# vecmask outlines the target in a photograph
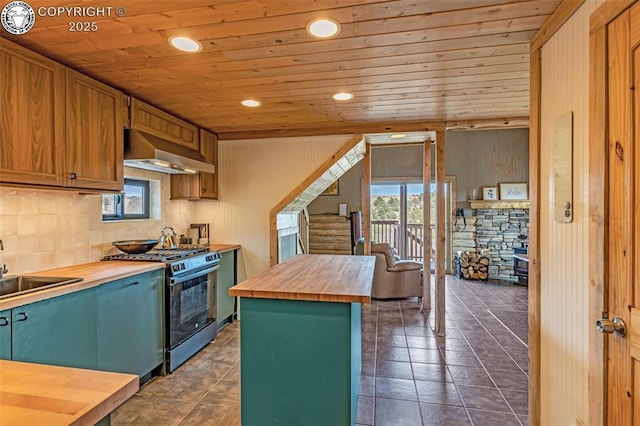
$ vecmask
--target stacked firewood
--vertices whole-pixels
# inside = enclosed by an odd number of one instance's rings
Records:
[[[488,272],[489,258],[476,252],[464,251],[459,251],[458,254],[460,265],[460,272],[465,279],[482,280],[487,280],[488,276]]]

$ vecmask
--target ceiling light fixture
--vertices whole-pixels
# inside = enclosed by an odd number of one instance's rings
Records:
[[[334,36],[338,34],[340,30],[340,26],[338,22],[332,19],[324,18],[312,20],[307,26],[307,31],[311,36],[319,38],[329,38]]]
[[[187,37],[178,36],[174,36],[169,39],[170,44],[177,49],[182,51],[191,53],[200,51],[202,49],[202,45],[197,41],[194,40]]]
[[[350,93],[342,92],[338,93],[337,93],[332,96],[334,100],[343,101],[350,100],[354,98],[354,95]]]
[[[241,104],[247,107],[257,107],[261,105],[262,104],[258,101],[251,99],[246,99],[248,100],[244,100],[240,103],[243,103]]]
[[[404,134],[392,134],[391,137],[393,139],[399,139],[404,138],[407,136]]]

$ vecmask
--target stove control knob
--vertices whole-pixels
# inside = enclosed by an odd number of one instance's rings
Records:
[[[180,265],[176,264],[177,265],[173,265],[172,268],[174,272],[176,272],[180,270]]]
[[[180,264],[180,269],[182,270],[186,269],[186,268],[185,264]]]

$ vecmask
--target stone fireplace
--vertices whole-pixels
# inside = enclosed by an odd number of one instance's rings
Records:
[[[488,248],[488,256],[490,261],[488,270],[490,279],[500,279],[512,281],[519,281],[514,274],[514,263],[513,256],[515,247],[521,247],[520,235],[529,235],[529,209],[509,208],[491,208],[489,209],[478,209],[476,213],[476,243],[478,252]]]
[[[529,237],[529,215],[528,202],[515,202],[511,203],[478,201],[473,203],[478,207],[465,211],[464,220],[457,217],[453,224],[453,253],[468,251],[481,253],[489,258],[488,278],[506,280],[517,282],[519,278],[514,275],[514,249],[522,246],[519,236],[523,235]]]

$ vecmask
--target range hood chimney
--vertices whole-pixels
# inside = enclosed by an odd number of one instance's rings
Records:
[[[125,129],[124,139],[125,141],[124,164],[126,166],[171,174],[193,174],[201,172],[215,173],[215,166],[209,162],[200,152],[166,140],[151,134],[137,130]]]

